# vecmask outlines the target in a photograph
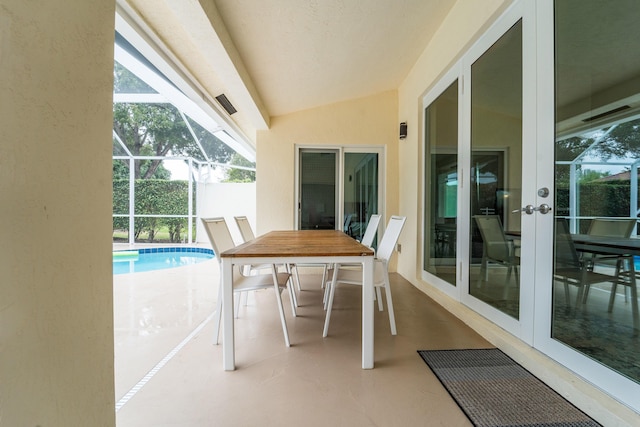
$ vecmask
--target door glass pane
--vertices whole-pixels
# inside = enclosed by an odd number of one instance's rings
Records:
[[[519,21],[471,66],[471,195],[470,276],[469,291],[471,295],[515,318],[519,317],[519,302],[520,264],[519,251],[520,213],[510,213],[521,207],[522,131],[522,25]]]
[[[344,158],[344,215],[343,230],[348,234],[358,240],[361,240],[371,215],[378,213],[378,153],[345,153]]]
[[[336,174],[337,152],[300,151],[300,200],[299,229],[336,229]]]
[[[635,1],[604,2],[575,0],[555,1],[555,72],[556,78],[555,201],[556,206],[552,338],[640,383],[640,343],[636,273],[640,251],[637,244],[638,192],[638,166],[640,162],[640,34],[640,9]]]
[[[426,155],[425,168],[425,207],[424,270],[456,286],[456,238],[457,216],[458,166],[458,84],[456,80],[425,110],[425,151]]]

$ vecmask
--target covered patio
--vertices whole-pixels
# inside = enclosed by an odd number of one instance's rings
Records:
[[[588,54],[598,46],[615,57],[637,63],[636,24],[616,25],[634,19],[638,9],[633,0],[611,3],[558,0],[458,0],[356,1],[120,0],[56,0],[41,3],[4,0],[1,8],[0,55],[3,142],[0,146],[0,214],[5,224],[1,253],[0,324],[1,424],[13,425],[107,426],[235,424],[307,424],[470,425],[416,353],[418,349],[498,347],[599,422],[616,427],[638,424],[638,383],[551,337],[553,215],[524,216],[524,257],[534,275],[523,271],[522,301],[519,319],[507,316],[469,295],[470,252],[461,244],[453,286],[424,271],[426,191],[425,99],[456,81],[460,102],[454,128],[469,137],[471,123],[469,85],[473,62],[520,21],[522,38],[508,37],[523,55],[508,55],[524,71],[506,82],[522,82],[523,102],[517,104],[526,124],[508,114],[508,133],[526,137],[511,155],[519,160],[509,171],[526,185],[527,200],[512,207],[541,205],[537,189],[556,189],[552,168],[556,126],[554,107],[554,5],[567,6],[569,42],[586,34],[572,29],[579,22],[619,30],[631,44],[610,50],[611,40],[591,35],[598,43],[583,43]],[[210,342],[217,273],[213,266],[136,277],[136,283],[113,279],[113,68],[115,31],[125,20],[168,66],[158,71],[170,80],[177,75],[187,80],[176,90],[226,117],[229,131],[245,142],[256,160],[256,234],[297,227],[299,147],[379,153],[379,214],[408,217],[391,266],[399,336],[388,335],[386,312],[376,312],[375,370],[359,369],[359,293],[344,289],[336,303],[330,336],[323,341],[321,291],[312,276],[303,286],[301,316],[291,321],[292,348],[284,348],[273,311],[262,313],[264,293],[242,310],[238,322],[238,371],[223,372],[219,348]],[[601,60],[606,76],[623,77],[624,93],[639,93],[638,67],[612,67],[610,58]],[[460,170],[469,181],[470,139],[451,137],[464,164]],[[611,99],[598,99],[595,105],[570,104],[586,114],[597,116],[609,109]],[[565,55],[568,81],[593,60],[580,63]],[[343,192],[350,176],[336,168],[334,187]],[[470,223],[459,223],[456,243],[466,242]],[[566,215],[581,221],[597,215],[567,209]],[[515,100],[489,84],[484,87],[497,99]],[[500,83],[503,75],[486,68],[492,83]],[[599,17],[610,9],[619,12],[609,23]],[[471,210],[459,208],[455,214],[464,222]],[[488,144],[510,149],[502,140],[488,138]],[[237,112],[218,102],[223,94]],[[490,121],[483,121],[487,131],[497,130]],[[604,7],[595,14],[585,4]],[[612,316],[627,316],[627,311],[617,309]],[[629,363],[637,365],[637,352]]]
[[[320,276],[309,270],[302,277],[304,290],[299,293],[298,317],[292,318],[288,302],[285,307],[292,347],[285,347],[277,313],[272,307],[273,291],[255,291],[246,306],[241,306],[236,325],[236,353],[237,371],[230,373],[222,370],[222,346],[213,345],[213,314],[217,293],[218,263],[213,260],[194,265],[156,272],[114,276],[116,417],[118,427],[149,425],[210,426],[214,419],[216,425],[309,426],[344,425],[426,425],[471,426],[470,422],[417,353],[417,349],[489,348],[493,346],[461,321],[396,274],[391,275],[398,334],[395,338],[390,333],[387,313],[375,311],[376,366],[372,371],[360,368],[361,294],[357,287],[342,286],[336,296],[329,337],[322,339],[323,315]]]

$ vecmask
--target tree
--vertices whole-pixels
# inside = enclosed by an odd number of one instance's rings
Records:
[[[610,173],[605,171],[598,171],[590,169],[586,169],[581,173],[580,178],[580,183],[583,184],[589,182],[597,181],[598,180],[604,177],[610,176]]]
[[[129,168],[125,165],[128,165],[128,160],[119,159],[113,161],[113,179],[124,179],[129,180]],[[167,180],[171,179],[171,171],[167,170],[161,163],[156,169],[155,173],[150,177],[153,179],[163,179]],[[141,172],[144,174],[148,168],[149,162],[142,164]]]
[[[228,168],[225,174],[226,177],[223,182],[229,182],[244,183],[255,182],[255,170],[250,170],[235,168]],[[255,163],[253,163],[236,153],[235,152],[231,159],[231,164],[238,166],[255,168]]]
[[[163,157],[169,155],[191,157],[201,160],[205,159],[182,115],[172,104],[114,103],[113,109],[114,123],[114,131],[134,156],[146,156]],[[187,119],[198,141],[206,151],[210,160],[217,162],[226,163],[231,157],[234,152],[220,140],[192,120]],[[116,62],[114,66],[114,93],[148,93],[154,91],[147,85],[138,79],[126,69]],[[161,178],[157,171],[161,168],[161,159],[155,160],[136,160],[135,165],[135,179]],[[118,161],[128,170],[129,162],[125,160]],[[122,174],[124,170],[114,167],[114,173]]]
[[[116,133],[134,156],[150,156],[165,157],[170,153],[176,155],[180,155],[186,146],[193,143],[191,136],[177,109],[170,104],[153,104],[115,103],[114,108],[114,129]],[[135,179],[148,179],[152,177],[162,162],[161,158],[152,160],[139,160],[135,162]],[[124,164],[128,167],[128,161]]]

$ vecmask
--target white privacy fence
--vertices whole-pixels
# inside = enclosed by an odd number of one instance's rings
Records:
[[[196,215],[197,219],[196,224],[196,243],[208,243],[207,235],[201,223],[200,218],[215,217],[225,217],[233,238],[237,243],[241,242],[240,234],[235,223],[234,216],[246,216],[255,231],[256,223],[256,185],[254,181],[253,183],[199,183],[195,185],[197,190]]]

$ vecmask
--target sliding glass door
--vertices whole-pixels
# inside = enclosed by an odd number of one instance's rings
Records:
[[[361,239],[371,215],[380,212],[381,188],[380,184],[381,174],[381,150],[345,147],[334,149],[298,147],[298,205],[297,225],[298,229],[339,229],[357,239]]]
[[[338,180],[338,150],[317,150],[309,149],[300,151],[299,158],[299,172],[298,229],[302,230],[313,229],[340,229],[340,223],[336,224],[336,220],[339,216],[338,205],[338,192],[336,187]]]
[[[361,240],[371,215],[378,213],[379,188],[378,181],[378,154],[367,152],[345,152],[344,157],[344,226],[343,231],[356,239]]]

